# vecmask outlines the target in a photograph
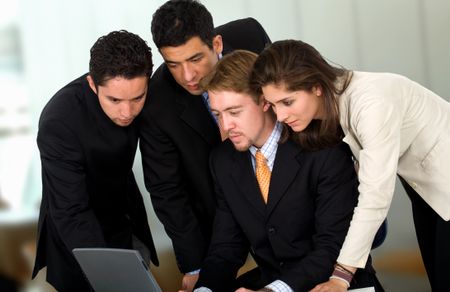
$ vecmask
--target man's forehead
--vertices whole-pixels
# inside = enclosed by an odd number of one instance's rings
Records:
[[[188,60],[198,54],[203,54],[209,52],[213,53],[213,50],[206,45],[200,38],[196,36],[190,39],[185,43],[179,46],[168,46],[160,48],[160,52],[162,56],[166,62],[180,62]]]
[[[249,95],[241,93],[234,92],[228,91],[221,91],[213,93],[210,92],[210,100],[211,108],[218,107],[216,110],[224,111],[229,110],[240,108],[250,105],[254,103],[252,99]]]

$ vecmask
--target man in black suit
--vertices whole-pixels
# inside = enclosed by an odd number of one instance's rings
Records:
[[[149,78],[153,68],[151,50],[139,36],[125,31],[115,31],[98,39],[91,49],[90,54],[89,74],[81,76],[64,87],[55,94],[44,108],[40,117],[37,141],[41,156],[43,192],[39,218],[36,263],[33,273],[33,279],[42,267],[47,266],[47,280],[59,291],[90,291],[91,289],[72,253],[73,248],[89,247],[133,248],[140,250],[147,259],[158,265],[158,261],[148,223],[143,201],[132,170],[138,139],[138,116],[142,109],[146,98]]]
[[[307,291],[328,278],[331,273],[348,228],[358,196],[356,175],[351,158],[350,150],[342,143],[333,147],[313,152],[304,151],[286,136],[282,140],[282,125],[277,122],[269,104],[260,96],[249,89],[248,78],[257,54],[240,50],[223,57],[212,72],[202,80],[201,86],[208,91],[212,111],[229,138],[211,153],[210,166],[215,186],[218,203],[209,253],[202,266],[198,283],[199,291],[233,291],[237,288],[235,283],[236,273],[243,264],[250,250],[259,268],[260,276],[249,288],[267,291]],[[369,262],[366,270],[359,271],[352,283],[353,287],[376,286],[377,281]],[[259,174],[260,164],[257,156],[264,155],[262,160],[270,175],[265,181],[269,184],[265,186]]]
[[[153,39],[165,61],[152,76],[149,87],[148,106],[144,109],[140,143],[146,187],[150,193],[154,209],[172,242],[180,271],[184,274],[182,286],[192,288],[198,276],[198,271],[206,254],[210,239],[216,203],[208,162],[210,150],[221,141],[219,128],[208,110],[207,97],[197,83],[211,70],[221,55],[238,48],[248,49],[257,52],[261,51],[270,41],[264,30],[256,20],[250,18],[232,22],[214,29],[211,15],[203,5],[196,1],[182,0],[173,0],[165,3],[155,12],[152,22]]]

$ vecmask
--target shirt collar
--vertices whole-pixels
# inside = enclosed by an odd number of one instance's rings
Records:
[[[278,122],[276,122],[273,130],[271,134],[262,147],[260,148],[255,147],[254,145],[250,146],[249,150],[252,155],[252,160],[254,165],[254,159],[256,151],[259,149],[266,159],[269,167],[272,170],[274,164],[276,153],[278,146],[278,142],[280,138],[282,131],[282,124]]]

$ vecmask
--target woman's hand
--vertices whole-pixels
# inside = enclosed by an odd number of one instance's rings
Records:
[[[347,285],[345,282],[338,279],[331,279],[328,281],[317,285],[309,292],[343,292],[347,291]]]

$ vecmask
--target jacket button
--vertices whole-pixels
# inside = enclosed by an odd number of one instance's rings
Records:
[[[281,268],[284,264],[284,262],[280,262],[279,265]]]
[[[269,234],[272,235],[276,233],[276,229],[272,227],[268,229]]]

